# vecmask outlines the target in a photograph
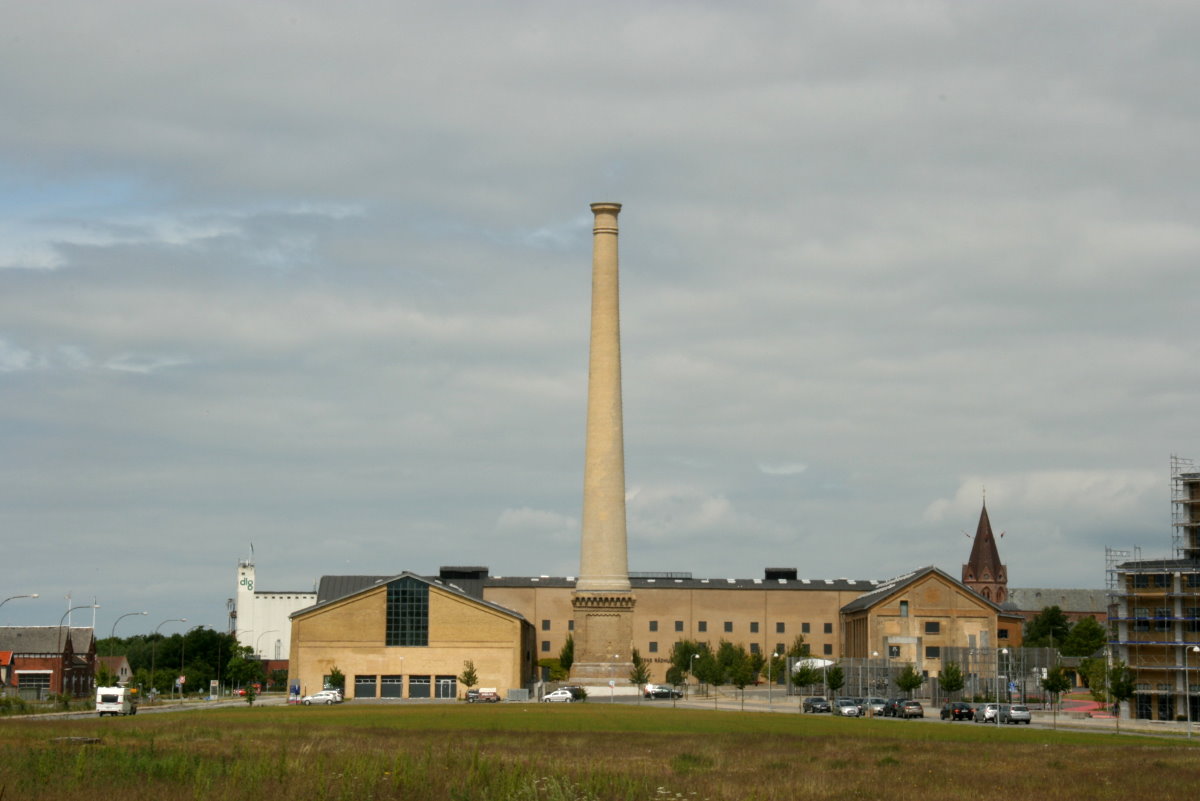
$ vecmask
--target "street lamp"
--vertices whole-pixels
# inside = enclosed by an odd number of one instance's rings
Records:
[[[879,657],[878,651],[872,651],[871,658],[868,662],[868,692],[867,697],[868,717],[873,717],[873,705],[872,707],[870,692],[874,689],[871,676],[872,662]]]
[[[260,633],[256,639],[255,652],[256,655],[259,655],[259,646],[261,642],[262,637],[267,634],[274,633],[278,633],[279,630],[267,630]]]
[[[0,601],[0,608],[6,603],[11,600],[22,598],[31,598],[35,599],[40,597],[38,593],[34,593],[32,594],[24,594],[11,596],[6,598],[2,601]]]
[[[1190,697],[1191,693],[1189,679],[1188,656],[1188,652],[1200,653],[1200,646],[1194,645],[1190,647],[1185,647],[1183,651],[1184,661],[1184,699],[1187,710],[1187,735],[1189,739],[1192,737],[1192,719]]]
[[[139,612],[133,612],[124,614],[120,616],[114,621],[110,634],[110,640],[109,657],[113,656],[112,651],[113,644],[112,641],[115,637],[115,629],[117,624],[125,617],[137,615],[148,615],[148,611],[141,611]]]
[[[769,703],[769,710],[771,709],[773,701],[773,684],[771,675],[773,663],[780,655],[776,652],[772,652],[770,661],[768,661],[768,681]]]
[[[183,635],[181,642],[181,649],[180,676],[185,676],[184,672],[185,662],[186,640],[187,635],[198,629],[203,628],[203,623],[189,628]],[[180,704],[182,704],[184,688],[180,683]]]
[[[152,664],[150,677],[151,693],[155,694],[155,688],[154,684],[155,680],[156,650],[157,640],[152,641]],[[158,634],[161,626],[171,622],[187,622],[187,618],[181,618],[177,619],[168,619],[161,622],[154,630],[152,636]]]
[[[1001,710],[1000,697],[1000,689],[999,685],[1000,679],[1000,656],[1006,656],[1010,653],[1007,648],[1002,648],[998,650],[997,671],[997,682],[996,705],[996,711],[995,715],[997,727],[1000,725]],[[1007,675],[1005,679],[1007,683]]]
[[[59,663],[61,667],[62,653],[66,648],[66,644],[62,640],[62,624],[65,624],[68,616],[77,609],[100,609],[100,604],[96,603],[86,603],[81,607],[72,607],[64,612],[59,620]],[[66,681],[66,677],[61,669],[59,672],[59,693],[65,692],[66,687],[62,686]]]

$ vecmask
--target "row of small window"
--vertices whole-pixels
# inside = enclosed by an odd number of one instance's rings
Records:
[[[1172,574],[1133,574],[1133,588],[1172,588]],[[1200,588],[1200,573],[1189,573],[1182,576],[1183,587],[1191,589]]]
[[[650,654],[659,653],[659,643],[656,641],[650,641],[647,645],[647,649]],[[763,652],[759,643],[749,643],[749,652],[752,654],[758,654]],[[548,639],[541,641],[541,651],[548,654],[551,650],[551,643]],[[822,653],[827,656],[833,654],[833,648],[832,644],[827,643],[822,645]],[[782,643],[777,643],[775,647],[774,653],[782,654],[786,652],[786,646]]]
[[[404,675],[354,675],[355,698],[404,698]],[[426,675],[410,675],[408,679],[408,698],[457,698],[457,680],[455,676],[440,675],[433,677]]]
[[[1149,608],[1135,608],[1133,627],[1135,631],[1150,631],[1152,627],[1157,631],[1168,631],[1171,627],[1173,615],[1171,608],[1156,608],[1152,617]],[[1185,607],[1184,611],[1184,632],[1200,632],[1200,607]]]
[[[659,621],[651,619],[648,623],[648,631],[653,632],[659,632]],[[697,621],[697,630],[701,633],[707,633],[708,621]],[[756,635],[760,630],[758,621],[752,621],[749,625],[749,632]],[[674,623],[674,632],[684,632],[684,621],[677,619]],[[551,620],[544,618],[541,622],[541,630],[546,631],[551,631]],[[732,621],[724,621],[723,630],[727,633],[733,633],[734,625]],[[775,631],[780,634],[786,633],[786,623],[777,621]],[[828,622],[823,624],[823,634],[833,634],[833,624]],[[804,621],[801,625],[801,633],[806,634],[811,633],[810,623]],[[567,631],[573,631],[573,620],[568,620]]]

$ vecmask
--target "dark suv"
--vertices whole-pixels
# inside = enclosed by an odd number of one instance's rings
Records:
[[[968,704],[964,702],[948,702],[942,707],[940,715],[942,720],[974,720],[974,709]]]
[[[809,697],[804,699],[802,706],[803,712],[820,713],[828,713],[832,710],[829,701],[822,697]]]
[[[887,700],[881,713],[882,716],[886,716],[897,717],[899,714],[900,707],[903,702],[903,699],[892,698]]]

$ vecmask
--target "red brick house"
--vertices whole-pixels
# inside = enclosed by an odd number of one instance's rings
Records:
[[[74,697],[89,696],[94,688],[96,660],[94,631],[91,627],[39,626],[35,627],[0,627],[0,652],[11,652],[8,667],[3,669],[4,691],[28,698],[41,698],[51,694],[64,694]]]

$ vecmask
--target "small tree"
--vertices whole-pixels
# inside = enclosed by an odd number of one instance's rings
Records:
[[[810,647],[805,641],[803,634],[797,634],[794,639],[793,642],[786,652],[784,656],[795,658],[801,658],[810,656]]]
[[[256,697],[255,684],[251,683],[245,687],[245,699],[248,705],[252,707]]]
[[[706,648],[699,653],[699,657],[693,660],[694,664],[692,672],[701,683],[715,687],[722,685],[725,681],[724,673],[720,664],[712,652]]]
[[[797,688],[804,687],[810,688],[821,681],[822,677],[821,671],[812,665],[807,659],[798,664],[791,674],[791,681]]]
[[[562,669],[568,673],[573,665],[574,653],[574,645],[573,634],[568,634],[559,655],[559,662]]]
[[[923,683],[924,678],[921,674],[917,672],[912,664],[907,663],[896,678],[897,687],[911,698],[911,693]]]
[[[344,695],[345,678],[344,674],[336,665],[330,668],[330,673],[327,680],[328,688],[337,690]]]
[[[1053,713],[1053,725],[1056,729],[1056,721],[1058,694],[1070,688],[1071,682],[1060,664],[1056,664],[1047,671],[1046,676],[1040,682],[1043,689],[1050,693]]]
[[[700,654],[707,653],[709,649],[707,643],[701,643],[691,640],[685,639],[676,641],[673,646],[670,658],[671,667],[667,671],[667,680],[674,684],[684,684],[688,675],[696,675],[699,680],[695,663],[699,661]]]
[[[738,688],[740,692],[742,709],[744,709],[744,687],[753,682],[756,672],[753,659],[743,646],[722,641],[719,647],[717,657],[718,661],[721,665],[723,675],[726,681]]]
[[[839,664],[835,664],[825,669],[825,682],[830,692],[830,696],[836,696],[838,690],[842,688],[845,682],[845,676],[843,668]]]
[[[768,671],[768,679],[777,684],[786,681],[787,661],[786,653],[781,653],[777,656],[769,657],[767,661]]]
[[[643,694],[644,686],[649,682],[650,676],[650,668],[646,661],[641,657],[638,649],[634,648],[632,654],[632,668],[629,675],[629,681],[638,687],[639,705]]]
[[[478,684],[478,677],[477,672],[472,660],[465,660],[463,664],[464,666],[463,672],[458,676],[458,681],[469,691]]]
[[[1123,662],[1117,660],[1109,672],[1108,677],[1108,686],[1109,692],[1116,704],[1116,726],[1119,734],[1120,705],[1130,699],[1134,695],[1136,688],[1135,676]]]
[[[1108,687],[1108,668],[1103,658],[1089,658],[1081,661],[1080,672],[1093,700],[1103,704],[1109,700]]]
[[[940,688],[948,694],[952,694],[961,691],[965,685],[964,675],[961,667],[958,662],[950,661],[945,664],[939,674],[938,680]]]

